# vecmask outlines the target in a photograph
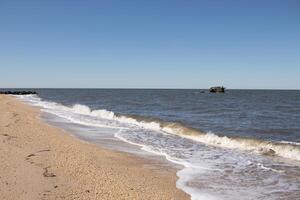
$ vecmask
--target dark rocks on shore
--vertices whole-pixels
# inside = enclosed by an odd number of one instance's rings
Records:
[[[0,94],[11,95],[24,95],[37,94],[37,92],[33,91],[0,91]]]
[[[221,87],[212,87],[209,89],[210,93],[224,93],[225,92],[225,88],[223,86]]]

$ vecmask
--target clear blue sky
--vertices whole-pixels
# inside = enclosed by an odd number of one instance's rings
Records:
[[[234,1],[226,0],[185,0],[177,1],[152,0],[120,1],[108,0],[104,1],[54,0],[19,1],[9,0],[0,0],[0,87],[81,87],[114,88],[205,88],[216,85],[223,85],[229,88],[261,88],[300,89],[300,1],[278,0],[238,0]]]

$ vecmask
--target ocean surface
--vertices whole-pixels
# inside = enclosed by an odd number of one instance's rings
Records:
[[[48,122],[74,132],[82,139],[98,143],[110,148],[135,153],[147,152],[153,154],[162,156],[172,163],[183,167],[177,173],[178,178],[177,187],[190,194],[193,200],[209,200],[213,199],[236,200],[243,200],[264,199],[270,200],[285,199],[292,200],[300,199],[300,91],[276,90],[228,90],[223,94],[212,94],[202,90],[117,89],[34,89],[40,94],[36,95],[17,96],[22,100],[32,105],[39,106],[44,113],[43,118]]]

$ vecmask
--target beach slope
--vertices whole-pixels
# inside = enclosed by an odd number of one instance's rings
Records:
[[[176,179],[175,170],[155,167],[148,167],[152,162],[129,154],[113,151],[103,149],[98,146],[81,141],[71,136],[58,128],[45,124],[39,120],[40,111],[36,108],[23,104],[13,97],[9,96],[0,95],[0,199],[10,200],[41,199],[129,199],[172,199],[177,200],[190,199],[188,195],[175,187]]]

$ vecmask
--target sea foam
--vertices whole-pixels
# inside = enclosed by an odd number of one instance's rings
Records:
[[[35,95],[20,96],[20,97],[38,106],[40,106],[46,109],[45,111],[67,119],[75,123],[78,123],[84,125],[100,127],[107,127],[114,128],[113,124],[105,125],[96,120],[98,119],[96,118],[110,120],[135,126],[146,129],[158,131],[164,134],[173,134],[209,145],[211,145],[223,148],[236,149],[272,156],[278,156],[294,160],[300,161],[300,149],[299,145],[292,142],[284,141],[280,142],[268,141],[239,137],[220,136],[210,132],[206,133],[202,131],[188,127],[180,123],[161,121],[163,120],[137,116],[118,115],[111,111],[105,110],[107,109],[91,110],[87,105],[76,104],[70,107],[52,102],[43,101]],[[72,113],[78,114],[84,116],[89,116],[95,118],[75,118]]]

